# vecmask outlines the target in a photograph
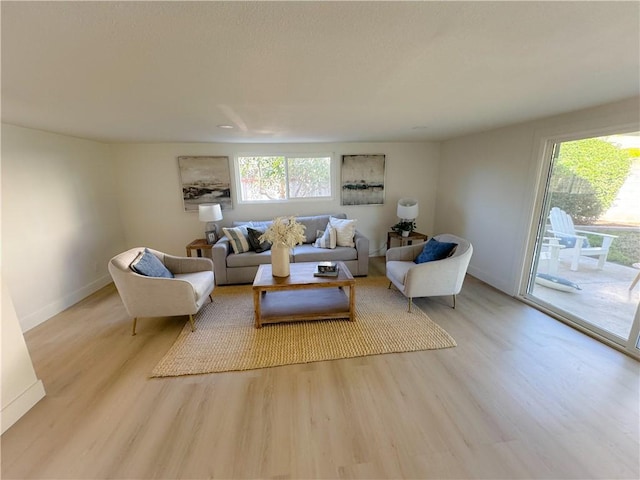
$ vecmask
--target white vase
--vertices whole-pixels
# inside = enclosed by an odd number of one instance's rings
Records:
[[[271,249],[271,253],[272,275],[275,277],[288,277],[290,274],[290,261],[289,256],[290,250],[287,246],[283,245],[273,245]]]
[[[401,233],[401,236],[404,237],[408,237],[410,233],[411,232],[407,230],[403,230]]]

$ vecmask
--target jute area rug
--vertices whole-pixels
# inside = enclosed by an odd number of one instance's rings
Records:
[[[191,332],[188,322],[172,347],[151,373],[153,377],[174,376],[243,370],[388,353],[447,348],[457,346],[452,337],[415,306],[411,313],[407,312],[407,299],[396,290],[387,288],[388,283],[384,277],[356,279],[356,321],[336,320],[298,322],[264,325],[260,330],[254,327],[252,290],[250,285],[216,287],[213,293],[213,302],[205,305],[195,318],[196,332]]]

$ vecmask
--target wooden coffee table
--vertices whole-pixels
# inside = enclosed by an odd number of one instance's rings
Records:
[[[343,262],[336,262],[340,271],[337,277],[315,277],[314,273],[317,269],[318,262],[291,263],[289,277],[273,277],[270,263],[260,265],[253,284],[253,290],[255,317],[255,327],[259,328],[266,323],[272,323],[307,320],[334,319],[345,318],[355,322],[354,310],[355,304],[355,280]],[[348,296],[343,287],[350,287]]]

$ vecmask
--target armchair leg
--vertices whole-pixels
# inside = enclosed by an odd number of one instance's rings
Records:
[[[452,295],[453,299],[453,309],[457,308],[456,307],[456,295],[454,295],[456,294]]]
[[[189,320],[191,327],[191,331],[194,332],[196,328],[195,327],[194,318],[193,320],[193,315],[190,314],[189,316]]]
[[[412,297],[409,297],[408,300],[408,312],[411,313],[412,301]]]
[[[134,336],[136,335],[136,331],[137,317],[134,317],[133,322],[132,332],[132,336]]]
[[[388,287],[388,289],[391,289],[392,283],[390,280]]]
[[[213,295],[209,294],[210,302],[213,302],[212,296]]]

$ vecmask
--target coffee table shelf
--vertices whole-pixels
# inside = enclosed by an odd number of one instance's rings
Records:
[[[317,267],[317,262],[293,263],[290,266],[291,275],[285,278],[273,277],[270,264],[261,265],[256,275],[253,286],[255,321],[256,328],[260,328],[264,323],[276,323],[280,322],[345,318],[354,321],[355,291],[355,280],[343,262],[338,262],[339,273],[338,277],[317,277],[313,275]],[[349,292],[347,296],[344,287],[348,287]]]

